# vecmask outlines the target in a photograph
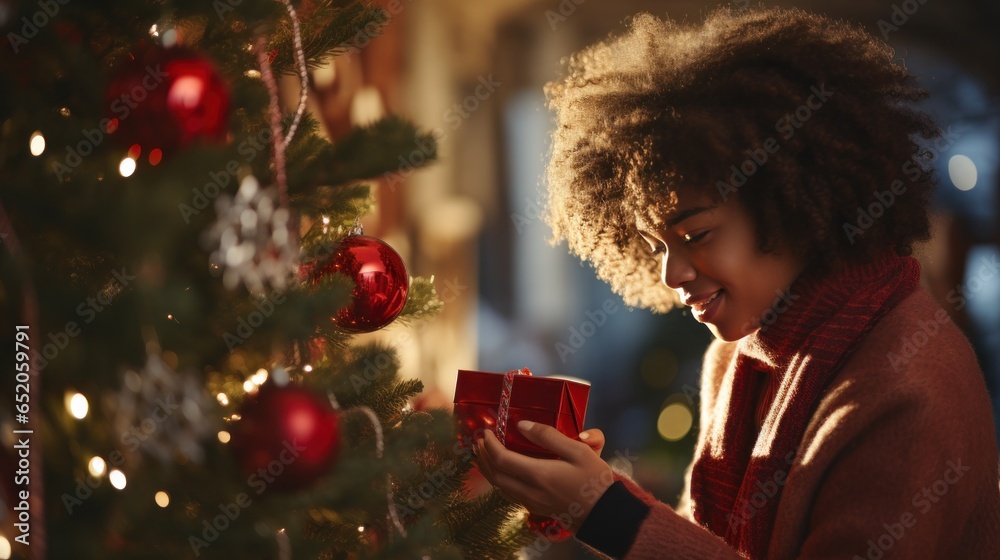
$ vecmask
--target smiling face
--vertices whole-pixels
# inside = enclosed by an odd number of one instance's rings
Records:
[[[637,220],[637,228],[654,253],[662,255],[661,281],[675,291],[682,301],[691,306],[696,319],[706,324],[717,338],[727,341],[737,340],[757,330],[762,319],[805,267],[805,259],[795,257],[787,246],[775,244],[775,253],[766,253],[759,251],[753,219],[734,196],[721,203],[708,196],[678,192],[676,209],[665,216],[661,223],[654,225],[641,218]]]

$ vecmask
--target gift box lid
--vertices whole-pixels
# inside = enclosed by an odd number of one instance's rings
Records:
[[[515,375],[512,382],[510,407],[517,409],[532,409],[570,415],[581,430],[585,418],[590,389],[590,382],[555,376]],[[459,370],[456,387],[454,402],[498,406],[504,381],[504,374],[500,373],[465,370]]]

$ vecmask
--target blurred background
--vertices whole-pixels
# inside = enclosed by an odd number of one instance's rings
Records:
[[[399,347],[406,375],[421,379],[428,388],[419,406],[447,406],[452,400],[457,369],[497,371],[528,367],[537,374],[574,376],[593,383],[586,424],[606,432],[605,459],[632,470],[636,479],[665,502],[675,505],[697,433],[697,395],[702,355],[712,335],[684,311],[659,316],[629,308],[562,246],[549,246],[550,233],[539,217],[551,116],[544,106],[543,85],[560,74],[559,59],[624,28],[623,19],[640,11],[696,22],[718,2],[601,0],[420,0],[379,1],[394,19],[379,37],[348,46],[348,53],[314,72],[312,104],[332,139],[387,112],[399,114],[434,132],[439,140],[439,162],[417,173],[411,167],[427,155],[418,149],[378,186],[379,209],[364,221],[366,232],[384,239],[401,253],[412,275],[432,276],[446,306],[443,314],[415,329],[392,327],[370,336],[383,337]],[[972,342],[982,365],[996,410],[1000,409],[1000,279],[997,217],[1000,212],[1000,115],[997,110],[1000,6],[995,0],[847,0],[839,2],[777,2],[852,20],[887,41],[932,95],[926,106],[959,139],[935,161],[941,180],[934,204],[934,239],[919,249],[924,282]],[[573,541],[553,546],[546,558],[584,557]],[[290,78],[285,98],[295,100],[297,83]],[[731,9],[747,9],[747,2],[730,2]]]

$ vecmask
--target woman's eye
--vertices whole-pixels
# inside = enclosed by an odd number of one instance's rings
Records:
[[[685,243],[692,244],[696,243],[706,236],[711,230],[706,230],[706,231],[693,236],[688,234],[684,236]]]

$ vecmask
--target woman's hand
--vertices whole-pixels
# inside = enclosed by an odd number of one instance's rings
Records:
[[[557,519],[568,530],[575,533],[600,497],[614,481],[612,469],[599,457],[604,445],[604,437],[600,430],[589,430],[581,435],[582,442],[567,437],[551,426],[523,421],[518,423],[518,428],[528,440],[559,455],[562,459],[541,459],[529,457],[506,449],[489,430],[476,444],[477,464],[484,475],[506,497],[525,506],[532,513]]]

